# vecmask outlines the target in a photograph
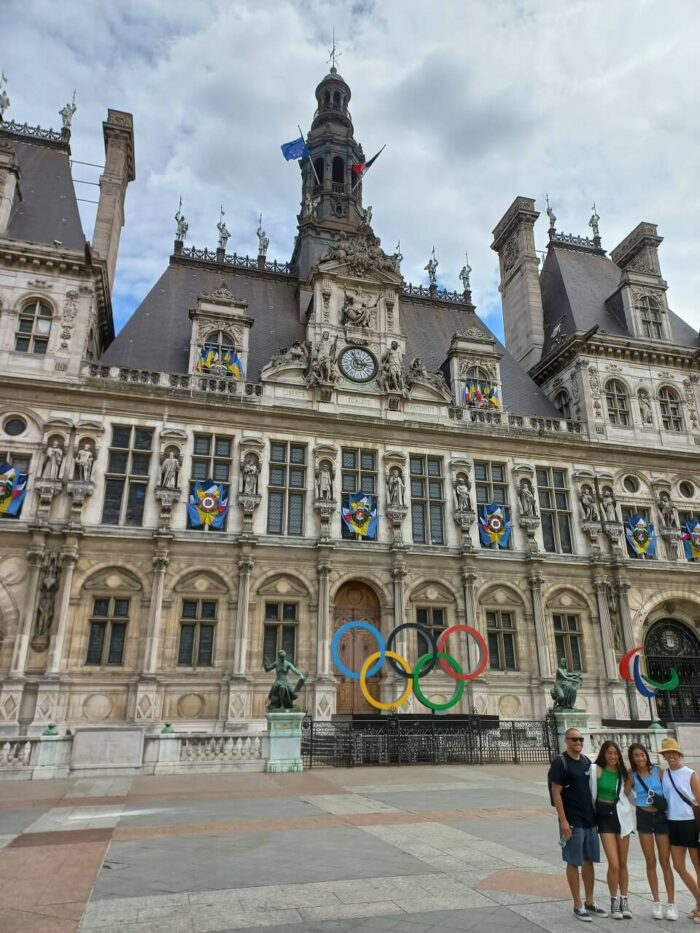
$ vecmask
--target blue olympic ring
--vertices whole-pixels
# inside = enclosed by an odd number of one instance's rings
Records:
[[[340,672],[352,680],[360,681],[360,673],[349,669],[340,658],[338,649],[342,635],[354,628],[360,628],[366,630],[374,637],[381,656],[372,668],[368,671],[366,676],[373,676],[381,670],[385,660],[386,645],[382,636],[378,629],[369,622],[360,620],[352,620],[339,627],[332,641],[332,655],[334,663]]]

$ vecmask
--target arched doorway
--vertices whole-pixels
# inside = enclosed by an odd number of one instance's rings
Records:
[[[342,585],[336,595],[334,606],[334,633],[346,622],[353,620],[364,620],[380,628],[380,607],[378,598],[372,589],[365,583],[358,581],[351,581]],[[366,657],[377,650],[375,639],[366,631],[356,628],[346,633],[340,641],[339,654],[348,669],[359,672]],[[333,668],[339,682],[336,699],[336,714],[371,713],[378,712],[367,703],[361,693],[359,681],[354,681]],[[381,673],[368,679],[367,683],[370,694],[379,699],[379,685]]]
[[[660,714],[678,721],[700,721],[700,640],[687,625],[673,618],[663,618],[652,625],[647,634],[644,645],[648,674],[655,680],[667,680],[673,667],[678,671],[681,686],[675,691],[662,693],[657,702]]]

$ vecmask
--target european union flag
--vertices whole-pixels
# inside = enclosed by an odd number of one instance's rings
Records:
[[[282,154],[287,161],[296,160],[303,158],[308,155],[308,149],[302,136],[301,136],[296,139],[287,143],[281,145]]]

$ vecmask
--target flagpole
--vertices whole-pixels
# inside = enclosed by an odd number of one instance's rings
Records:
[[[308,157],[318,186],[321,187],[321,183],[316,171],[314,163],[309,154]],[[301,137],[305,143],[305,137],[303,132],[301,129],[300,125],[298,125],[298,129]]]
[[[368,167],[364,172],[362,172],[356,184],[351,188],[351,195],[356,189],[362,180],[369,169]],[[372,159],[371,162],[374,163],[384,150],[386,147],[385,143]]]

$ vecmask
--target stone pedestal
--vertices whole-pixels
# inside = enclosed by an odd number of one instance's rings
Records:
[[[266,771],[279,773],[298,772],[303,770],[303,764],[301,756],[301,725],[305,715],[302,711],[285,711],[266,713],[267,727],[267,733],[263,741],[263,756],[266,760]]]
[[[557,729],[557,737],[560,752],[566,749],[565,734],[568,729],[575,728],[584,736],[583,751],[589,757],[593,754],[590,745],[590,731],[588,725],[588,715],[585,711],[577,710],[560,710],[554,712]]]

